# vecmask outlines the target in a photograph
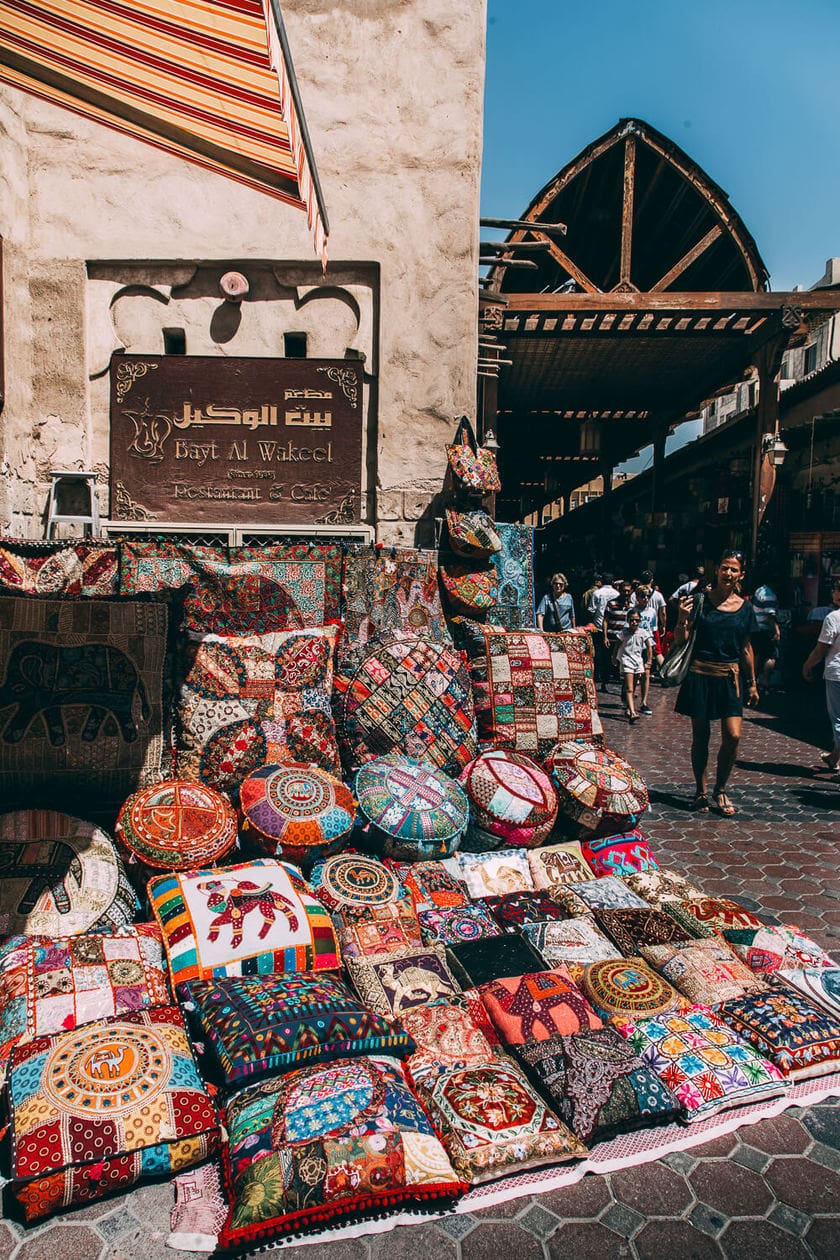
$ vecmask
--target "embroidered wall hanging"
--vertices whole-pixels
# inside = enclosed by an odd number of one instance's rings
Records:
[[[498,599],[494,607],[488,611],[487,621],[512,632],[535,627],[534,568],[534,532],[532,527],[527,525],[496,522],[496,528],[502,548],[491,556],[491,562],[497,573],[498,585]]]
[[[374,550],[368,546],[352,544],[344,559],[345,632],[342,642],[342,657],[364,647],[370,638],[385,630],[399,629],[426,636],[437,642],[446,643],[451,641],[441,604],[438,580],[438,551],[419,551],[408,548]]]
[[[83,540],[41,541],[0,537],[0,587],[26,594],[98,597],[116,596],[119,582],[119,554],[117,545]]]

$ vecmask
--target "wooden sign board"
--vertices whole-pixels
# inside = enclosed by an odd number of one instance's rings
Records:
[[[341,525],[360,520],[362,497],[363,410],[361,363],[343,360],[114,355],[111,364],[110,486],[112,520],[141,521]]]

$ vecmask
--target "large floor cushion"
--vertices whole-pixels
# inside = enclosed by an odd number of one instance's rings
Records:
[[[646,785],[631,765],[612,751],[582,742],[566,741],[553,749],[548,764],[558,794],[560,814],[587,831],[602,829],[619,830],[624,827],[632,827],[640,815],[648,808],[649,798]],[[656,863],[636,861],[606,865],[600,859],[596,873],[624,874],[646,869]],[[594,850],[596,858],[601,850]]]
[[[566,739],[601,739],[602,731],[595,690],[591,639],[583,632],[544,634],[534,631],[506,631],[467,620],[460,626],[470,663],[479,735],[480,739],[543,761],[557,742]]]
[[[466,835],[468,845],[473,827],[494,838],[496,847],[508,846],[537,847],[549,836],[557,814],[557,796],[550,778],[543,769],[526,756],[511,750],[497,749],[482,753],[463,770],[459,779],[470,801],[471,823]]]
[[[243,835],[266,852],[309,870],[314,864],[340,849],[352,830],[356,816],[356,805],[352,794],[342,781],[321,768],[298,762],[262,766],[245,778],[240,790],[240,806]]]
[[[218,1143],[219,1129],[217,1112],[197,1072],[181,1014],[172,1006],[122,1015],[53,1036],[39,1037],[15,1048],[8,1077],[13,1144],[13,1188],[29,1220],[73,1204],[84,1203],[143,1179],[178,1172],[214,1153]]]
[[[95,801],[96,810],[117,809],[131,792],[159,778],[166,734],[164,687],[166,681],[169,611],[166,602],[140,599],[60,599],[2,595],[0,599],[0,797],[5,808],[37,802],[68,808]]]
[[[466,796],[459,784],[442,772],[395,753],[364,764],[356,776],[356,794],[362,814],[377,828],[389,856],[410,861],[448,856],[458,848],[468,822],[469,810]]]
[[[170,779],[140,790],[130,796],[121,809],[116,826],[116,833],[121,843],[135,859],[152,870],[188,870],[220,861],[236,844],[238,833],[236,813],[226,798],[206,785],[195,781]]]

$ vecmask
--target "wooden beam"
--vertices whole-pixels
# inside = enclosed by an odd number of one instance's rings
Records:
[[[722,228],[718,225],[713,228],[700,240],[663,276],[651,288],[651,292],[657,292],[665,290],[707,250],[715,240],[722,235]]]
[[[598,312],[641,313],[648,311],[665,311],[676,314],[696,312],[723,314],[738,311],[764,313],[780,312],[787,308],[830,314],[840,309],[840,291],[832,289],[788,292],[741,291],[608,293],[593,289],[583,293],[507,293],[508,304],[506,309],[511,312],[532,311],[548,311],[559,316],[574,312],[594,313]]]
[[[631,284],[632,241],[634,202],[636,149],[636,136],[631,132],[626,136],[624,158],[623,193],[621,235],[620,270],[619,283],[623,285]]]
[[[481,217],[480,226],[505,229],[513,231],[522,230],[529,231],[538,226],[540,231],[548,233],[557,233],[565,235],[568,227],[562,223],[550,223],[546,222],[534,223],[530,220],[519,220]]]
[[[589,294],[600,295],[601,291],[555,242],[549,242],[551,257]]]

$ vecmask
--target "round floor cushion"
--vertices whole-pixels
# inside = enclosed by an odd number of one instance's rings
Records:
[[[263,766],[246,777],[239,792],[243,833],[271,855],[307,867],[337,851],[352,830],[356,815],[356,806],[352,793],[339,779],[311,764],[291,763]]]
[[[395,873],[374,856],[345,852],[326,858],[313,869],[309,879],[310,886],[317,897],[329,910],[342,913],[349,912],[349,917],[359,918],[388,904],[408,900],[408,894]]]
[[[230,852],[237,840],[237,823],[235,811],[225,797],[207,785],[193,781],[173,779],[140,790],[128,798],[120,812],[116,828],[118,839],[133,856],[155,871],[188,870],[213,864]]]
[[[607,824],[617,831],[626,826],[632,826],[649,805],[648,789],[637,771],[627,762],[613,752],[587,743],[570,741],[556,745],[546,762],[558,794],[560,812],[585,829],[594,831]]]
[[[557,794],[549,775],[531,759],[514,751],[499,749],[482,753],[466,767],[458,778],[470,802],[471,822],[466,834],[469,842],[474,828],[479,829],[482,839],[488,836],[497,837],[498,846],[535,847],[543,842],[551,832],[558,812]]]
[[[469,820],[469,803],[461,786],[442,772],[399,754],[392,754],[367,763],[359,770],[356,781],[356,793],[361,811],[383,836],[387,855],[410,861],[446,857],[457,849]]]
[[[111,836],[93,824],[59,812],[31,809],[0,815],[0,936],[15,935],[44,936],[54,938],[124,927],[133,921],[138,904]]]

